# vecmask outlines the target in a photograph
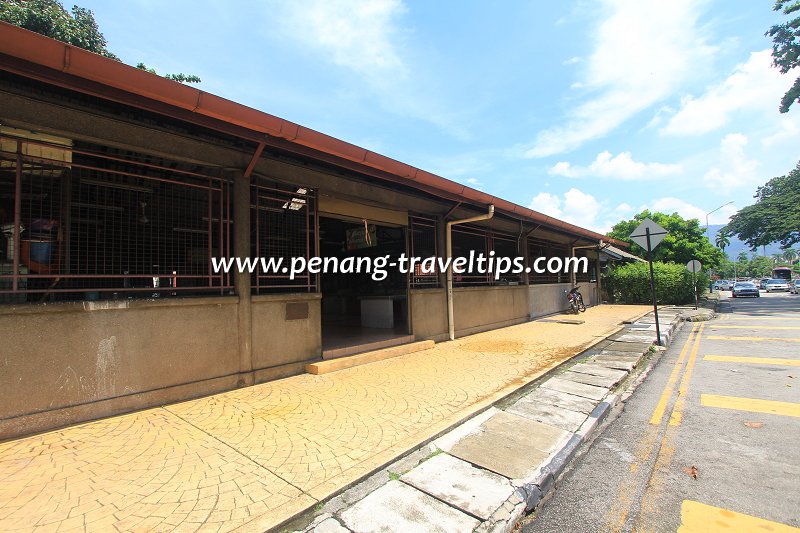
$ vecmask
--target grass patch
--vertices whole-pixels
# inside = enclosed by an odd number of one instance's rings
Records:
[[[390,480],[392,481],[396,481],[400,479],[401,475],[401,474],[392,471],[388,471],[388,475]]]

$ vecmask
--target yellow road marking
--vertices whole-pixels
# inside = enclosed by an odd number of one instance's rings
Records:
[[[775,341],[796,342],[800,342],[800,338],[790,338],[768,337],[735,336],[714,335],[710,335],[706,337],[711,340],[720,340],[743,341]]]
[[[701,324],[695,336],[690,356],[683,373],[677,397],[671,411],[668,424],[665,429],[657,450],[655,464],[650,474],[642,499],[635,531],[654,531],[659,529],[655,523],[658,519],[658,511],[661,504],[660,497],[665,488],[665,480],[661,473],[669,470],[675,451],[675,443],[677,432],[677,427],[680,423],[687,394],[705,324]]]
[[[748,398],[707,394],[701,394],[701,405],[707,407],[712,407],[751,412],[773,414],[784,416],[800,417],[800,403],[785,402],[752,398]]]
[[[800,366],[800,360],[796,359],[774,358],[735,356],[713,355],[705,355],[704,360],[721,362],[725,362],[749,364],[762,364],[788,366]]]
[[[723,531],[731,533],[747,533],[755,531],[762,531],[776,533],[798,533],[800,529],[783,524],[713,506],[690,500],[683,500],[681,508],[681,525],[678,529],[678,533],[694,533],[718,531]]]
[[[710,327],[713,329],[757,329],[780,330],[800,330],[800,326],[771,326],[749,325],[715,325]]]
[[[688,392],[688,385],[692,375],[695,363],[704,325],[701,326],[695,339],[695,342],[679,387],[678,394],[669,422],[670,427],[680,425],[686,397]]]
[[[660,424],[667,406],[668,401],[671,396],[678,378],[682,369],[684,361],[691,345],[693,340],[693,336],[697,332],[699,324],[695,323],[681,351],[678,359],[653,413],[650,420],[651,424],[656,425]]]
[[[794,316],[776,316],[776,315],[768,317],[744,317],[723,315],[721,317],[731,321],[744,320],[800,320],[800,317]]]

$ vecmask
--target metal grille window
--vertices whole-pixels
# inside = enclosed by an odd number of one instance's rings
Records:
[[[452,255],[454,259],[461,257],[469,259],[471,251],[476,257],[482,253],[484,257],[488,258],[488,253],[490,249],[490,239],[487,230],[480,228],[467,225],[458,225],[452,227]],[[453,286],[460,286],[487,285],[492,285],[493,279],[488,273],[480,274],[475,266],[473,271],[461,274],[453,272]]]
[[[124,151],[4,128],[0,136],[0,302],[7,303],[85,299],[89,300],[144,297],[162,297],[204,294],[225,294],[231,287],[231,276],[213,272],[210,258],[228,253],[230,225],[230,184],[205,169]]]
[[[588,259],[588,267],[585,273],[579,270],[576,274],[576,282],[591,283],[596,282],[597,278],[596,272],[597,266],[597,261],[593,259]]]
[[[419,216],[413,216],[409,218],[410,246],[410,257],[417,257],[424,260],[430,257],[439,257],[437,243],[438,225],[436,220]],[[438,267],[434,267],[434,272],[426,271],[418,264],[410,277],[410,284],[412,288],[437,288],[441,286]]]
[[[453,258],[462,257],[469,259],[472,250],[476,258],[481,252],[488,261],[490,251],[495,251],[495,257],[507,257],[511,259],[513,268],[513,259],[518,256],[516,236],[493,232],[487,229],[466,225],[459,225],[452,228],[452,238]],[[506,273],[496,280],[494,272],[482,274],[478,272],[476,263],[473,271],[462,274],[453,273],[454,286],[495,285],[505,285],[518,283],[521,278],[520,274]],[[488,268],[488,263],[484,263],[484,269]]]
[[[303,258],[307,261],[312,257],[317,255],[316,229],[318,225],[315,196],[313,191],[305,187],[290,187],[260,180],[251,186],[251,248],[256,258],[262,258],[266,261],[280,259],[287,268],[291,265],[292,258],[297,257]],[[278,292],[316,292],[318,285],[318,276],[305,273],[295,275],[293,280],[288,272],[265,270],[260,262],[252,275],[252,291],[256,294]]]
[[[500,257],[508,258],[511,262],[511,269],[515,268],[513,263],[514,259],[520,255],[518,251],[517,237],[498,233],[491,233],[491,246],[495,253],[495,261]],[[522,274],[504,273],[498,281],[497,279],[497,284],[519,284]]]
[[[539,261],[540,268],[546,268],[547,260],[554,257],[558,257],[563,259],[569,256],[568,245],[562,244],[547,240],[534,238],[528,238],[528,253],[529,259],[528,264],[531,269],[529,276],[529,284],[536,284],[561,283],[570,281],[570,277],[564,271],[557,273],[552,273],[548,271],[541,273],[537,273],[534,269],[534,261],[541,257],[546,261]]]

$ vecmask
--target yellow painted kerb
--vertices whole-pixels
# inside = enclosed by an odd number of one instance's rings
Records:
[[[684,500],[681,507],[681,523],[677,533],[707,533],[721,531],[729,533],[749,533],[757,531],[776,533],[799,533],[800,529],[780,523],[713,506],[690,500]]]

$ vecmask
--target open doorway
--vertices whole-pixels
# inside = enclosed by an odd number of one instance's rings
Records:
[[[389,257],[386,268],[386,278],[376,281],[369,272],[328,272],[320,275],[320,284],[322,295],[322,338],[323,358],[328,359],[399,344],[413,340],[408,331],[408,276],[389,264],[396,261],[406,250],[406,232],[404,227],[321,216],[319,220],[320,255],[324,258],[337,258],[339,265],[348,258],[357,263],[360,258]]]

